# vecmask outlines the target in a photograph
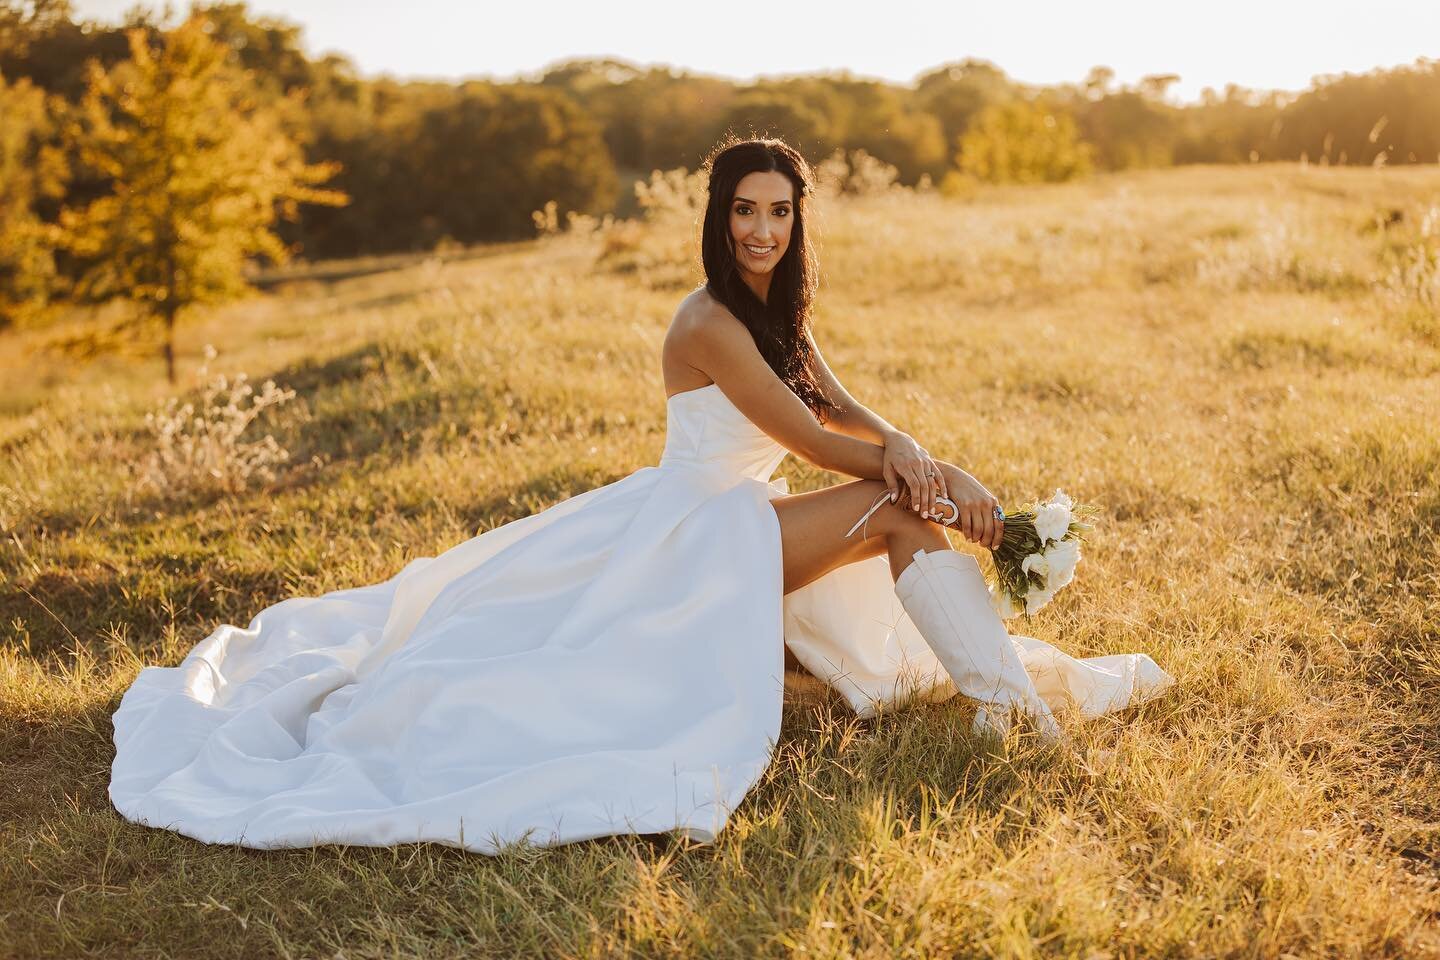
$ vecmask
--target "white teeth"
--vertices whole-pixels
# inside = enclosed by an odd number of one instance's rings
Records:
[[[746,248],[755,255],[760,256],[764,255],[774,249],[774,246],[760,248],[754,247],[748,244],[745,244]]]

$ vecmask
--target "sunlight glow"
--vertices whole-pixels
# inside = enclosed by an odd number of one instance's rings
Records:
[[[854,75],[905,83],[942,64],[972,57],[990,61],[1014,78],[1029,84],[1079,83],[1094,65],[1109,66],[1120,84],[1132,85],[1145,75],[1174,73],[1181,78],[1169,91],[1174,102],[1195,101],[1206,86],[1222,92],[1227,82],[1256,89],[1304,90],[1314,76],[1397,66],[1440,54],[1440,5],[1404,0],[1373,0],[1362,16],[1348,1],[1318,0],[1259,3],[1241,0],[1162,4],[1129,0],[1101,0],[1086,4],[1044,0],[1024,4],[891,2],[881,5],[843,0],[826,4],[777,4],[753,9],[721,5],[704,12],[740,29],[716,29],[685,4],[621,0],[614,2],[445,3],[440,0],[413,0],[401,6],[374,0],[253,0],[251,13],[278,16],[304,25],[308,53],[341,52],[368,75],[386,73],[401,77],[528,79],[556,60],[609,57],[746,80],[778,75],[848,70]],[[117,22],[136,0],[76,0],[77,15]]]

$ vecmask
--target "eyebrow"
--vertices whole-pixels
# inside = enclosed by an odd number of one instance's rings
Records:
[[[757,202],[746,198],[737,196],[734,198],[736,202],[742,202],[754,205]],[[771,205],[784,204],[791,204],[791,200],[785,199],[787,200],[782,200],[772,201]]]

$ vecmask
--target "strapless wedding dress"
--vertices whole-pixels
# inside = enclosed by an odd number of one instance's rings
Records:
[[[862,715],[910,701],[948,699],[956,690],[899,603],[884,555],[844,566],[784,596],[779,522],[770,500],[787,492],[785,479],[769,480],[787,451],[747,419],[713,384],[668,398],[666,441],[660,463],[478,535],[434,557],[416,558],[383,583],[280,601],[256,614],[247,627],[221,625],[174,667],[145,667],[126,691],[113,717],[115,753],[108,796],[125,818],[209,842],[265,848],[335,843],[375,846],[430,840],[488,854],[516,839],[547,846],[610,834],[676,832],[710,842],[769,763],[781,718],[784,643],[810,672],[831,685]],[[1143,653],[1072,659],[1039,640],[1013,637],[1042,697],[1091,717],[1147,699],[1172,680]]]

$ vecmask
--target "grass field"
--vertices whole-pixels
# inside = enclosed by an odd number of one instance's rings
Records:
[[[634,836],[487,857],[437,845],[259,851],[212,845],[126,822],[107,803],[112,711],[141,664],[172,664],[220,623],[244,624],[266,604],[387,579],[407,562],[656,462],[665,436],[658,346],[675,304],[698,280],[689,228],[662,220],[344,279],[294,279],[255,299],[198,314],[179,337],[182,391],[194,398],[206,343],[218,352],[207,369],[295,390],[243,436],[272,434],[290,458],[235,492],[245,468],[226,460],[211,479],[146,467],[158,444],[144,418],[170,394],[158,360],[104,359],[76,368],[40,348],[48,330],[0,335],[0,957],[514,957],[689,956],[1440,957],[1440,177],[1437,168],[1358,169],[1261,165],[1132,173],[1063,186],[984,190],[965,200],[905,192],[828,201],[820,210],[818,340],[850,391],[939,456],[968,468],[1009,506],[1059,487],[1104,511],[1075,583],[1025,630],[1079,655],[1144,650],[1181,681],[1162,699],[1076,730],[1088,754],[1058,757],[1020,743],[995,756],[968,737],[968,710],[954,701],[860,723],[821,691],[794,686],[774,762],[713,847]],[[780,468],[796,493],[843,480],[790,457]]]

